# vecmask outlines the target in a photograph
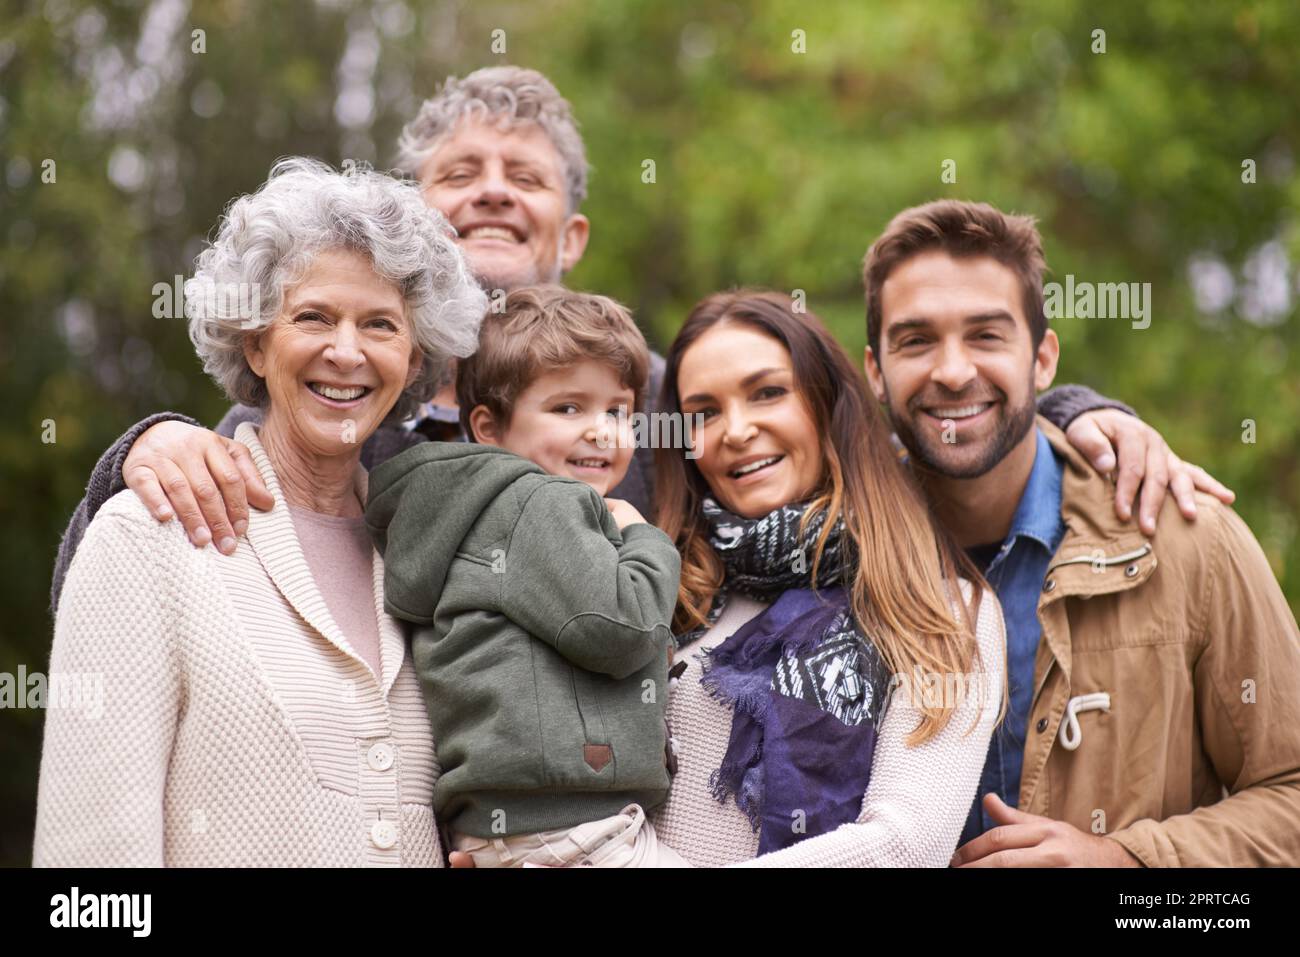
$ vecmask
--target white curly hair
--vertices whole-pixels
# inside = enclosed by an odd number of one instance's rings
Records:
[[[406,124],[399,137],[396,167],[417,180],[427,160],[442,139],[466,116],[495,121],[501,129],[507,130],[520,123],[534,122],[543,130],[560,155],[564,168],[569,214],[576,213],[587,194],[588,165],[583,142],[570,106],[551,82],[538,71],[508,65],[479,69],[462,78],[449,77],[434,97],[426,100],[415,118]]]
[[[285,288],[303,276],[318,253],[333,249],[351,250],[367,257],[378,275],[395,284],[402,294],[416,345],[424,356],[420,376],[403,391],[384,422],[402,421],[435,394],[452,358],[473,355],[488,302],[453,239],[454,232],[442,214],[426,205],[417,186],[361,165],[346,164],[342,172],[311,158],[291,157],[276,161],[266,182],[257,191],[234,200],[225,210],[214,240],[197,256],[195,274],[185,284],[187,330],[205,369],[234,402],[263,407],[270,401],[265,382],[249,368],[243,349],[246,338],[267,328],[280,312]],[[231,290],[254,291],[255,295],[230,295]]]

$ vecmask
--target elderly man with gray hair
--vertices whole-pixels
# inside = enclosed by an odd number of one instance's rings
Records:
[[[263,188],[232,203],[186,287],[188,330],[205,368],[232,399],[259,408],[262,422],[239,424],[234,439],[269,492],[272,508],[252,513],[246,533],[230,557],[192,548],[178,524],[159,524],[133,492],[121,491],[98,511],[71,566],[56,619],[50,671],[104,676],[103,714],[51,709],[45,720],[33,863],[50,866],[435,866],[443,862],[431,803],[437,765],[424,702],[400,624],[383,610],[383,566],[363,522],[368,475],[360,463],[362,443],[432,395],[441,366],[451,357],[472,355],[487,304],[441,216],[423,203],[416,186],[362,168],[338,173],[311,159],[278,162]],[[245,285],[260,291],[247,313],[232,309],[220,291]]]
[[[458,243],[480,283],[492,296],[529,284],[556,281],[579,262],[587,246],[591,225],[578,209],[586,195],[588,169],[583,143],[569,104],[546,77],[534,70],[502,65],[476,71],[461,79],[451,78],[403,129],[398,146],[398,166],[419,182],[426,202],[441,211],[458,231]],[[222,554],[231,554],[249,519],[249,506],[267,507],[268,493],[241,447],[230,440],[239,423],[258,420],[258,410],[242,405],[231,410],[212,434],[189,417],[168,412],[150,417],[130,429],[100,459],[63,540],[53,577],[51,607],[57,609],[62,580],[86,525],[101,504],[122,488],[132,488],[159,522],[178,516],[196,548],[213,544]],[[1130,414],[1131,410],[1082,386],[1062,386],[1040,397],[1040,411],[1103,471],[1120,465],[1120,510],[1128,508],[1144,470],[1158,477],[1143,490],[1143,514],[1153,514],[1164,494],[1165,457],[1175,462],[1159,435]],[[425,439],[462,439],[449,377],[416,423],[380,427],[363,448],[362,461],[368,468]],[[625,480],[609,493],[653,516],[653,449],[639,446]],[[663,372],[663,358],[652,351],[646,413],[657,411]],[[1184,487],[1179,503],[1190,502],[1190,481],[1174,468],[1170,476]]]
[[[428,203],[441,211],[458,231],[460,244],[484,288],[507,290],[542,283],[554,283],[577,264],[586,247],[590,223],[578,210],[587,195],[588,166],[584,146],[569,105],[546,78],[535,71],[506,66],[482,69],[463,79],[450,78],[435,98],[427,100],[399,137],[397,167],[422,184]]]

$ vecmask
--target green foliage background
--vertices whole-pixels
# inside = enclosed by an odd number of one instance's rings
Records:
[[[51,633],[47,586],[60,534],[98,454],[133,420],[168,407],[214,423],[227,404],[198,366],[181,321],[152,318],[153,285],[184,274],[226,202],[260,184],[275,157],[298,153],[389,165],[398,128],[445,76],[504,61],[544,70],[575,105],[595,169],[586,211],[594,224],[592,246],[570,283],[616,296],[633,307],[654,343],[665,346],[690,305],[705,293],[740,283],[801,290],[855,356],[865,344],[859,265],[869,241],[901,207],[940,196],[980,199],[1039,216],[1055,277],[1152,283],[1154,314],[1149,330],[1134,330],[1123,320],[1061,320],[1061,381],[1082,381],[1131,403],[1183,453],[1232,486],[1294,608],[1300,607],[1297,459],[1300,400],[1296,371],[1300,182],[1295,169],[1300,119],[1300,10],[1292,0],[1228,3],[990,0],[968,3],[819,2],[665,3],[661,0],[380,3],[226,0],[83,3],[53,0],[0,8],[0,409],[0,672],[45,670]],[[0,714],[0,864],[28,864],[42,716],[18,709]],[[1192,276],[1208,276],[1211,294],[1197,305]],[[944,159],[957,161],[957,184],[939,181]],[[1255,160],[1258,182],[1242,183],[1242,160]],[[656,183],[642,183],[643,159],[656,161]],[[505,30],[506,53],[492,52],[493,30]],[[203,29],[206,52],[192,52],[192,30]],[[56,423],[57,442],[41,441],[45,420]],[[793,30],[804,30],[806,53],[793,52]],[[1244,419],[1255,421],[1256,442],[1243,442]],[[45,159],[54,160],[55,182],[42,182]],[[1105,53],[1093,52],[1097,30],[1105,30]]]

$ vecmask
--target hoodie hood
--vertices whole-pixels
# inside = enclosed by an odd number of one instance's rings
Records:
[[[365,520],[369,532],[386,565],[384,596],[386,610],[408,620],[431,622],[451,565],[467,536],[481,522],[500,521],[502,536],[508,535],[518,511],[517,506],[487,514],[498,497],[523,476],[547,474],[533,462],[494,446],[466,443],[424,442],[375,467],[369,474],[369,489]]]

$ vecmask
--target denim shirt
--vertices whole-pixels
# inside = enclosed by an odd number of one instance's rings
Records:
[[[1042,431],[1035,429],[1037,438],[1034,465],[1012,521],[1010,532],[983,571],[1001,603],[1007,631],[1008,707],[1006,718],[994,731],[975,799],[959,842],[963,844],[995,825],[982,808],[982,797],[992,790],[1009,806],[1017,807],[1029,715],[1033,694],[1034,664],[1041,631],[1036,609],[1048,566],[1067,529],[1061,517],[1062,466]],[[981,565],[977,548],[971,556]]]

